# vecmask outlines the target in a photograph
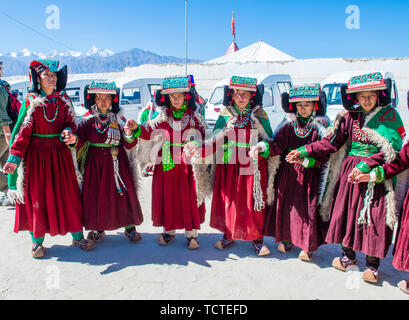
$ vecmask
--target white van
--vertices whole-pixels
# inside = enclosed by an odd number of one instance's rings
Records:
[[[394,107],[397,107],[399,102],[398,99],[398,92],[395,79],[393,73],[379,70],[375,70],[371,71],[351,71],[339,72],[331,75],[322,81],[321,84],[322,90],[326,93],[327,101],[327,115],[333,122],[338,112],[345,110],[343,107],[341,97],[341,85],[345,84],[346,85],[351,78],[357,76],[377,72],[381,72],[384,79],[391,78],[392,82],[391,103]]]
[[[257,84],[264,84],[263,107],[267,114],[273,131],[274,131],[277,126],[284,118],[285,114],[281,106],[281,93],[288,92],[292,85],[290,74],[257,74],[255,75],[246,75],[250,77],[257,78]],[[205,119],[210,129],[213,128],[221,111],[224,107],[223,104],[224,86],[229,84],[230,78],[226,78],[226,79],[219,81],[215,86],[205,108]]]
[[[125,110],[125,117],[137,121],[139,114],[145,107],[149,103],[153,100],[153,97],[156,90],[161,88],[162,78],[141,78],[123,84],[121,90],[121,96],[120,103],[121,107]]]
[[[30,86],[30,82],[28,81],[24,81],[22,82],[18,82],[11,85],[11,93],[16,95],[17,99],[21,102],[25,99],[28,93],[28,90]]]
[[[92,81],[106,81],[106,79],[86,79],[82,80],[78,80],[67,83],[65,91],[66,93],[70,98],[73,104],[75,112],[78,117],[80,117],[87,111],[84,106],[84,92],[85,86],[91,84]]]

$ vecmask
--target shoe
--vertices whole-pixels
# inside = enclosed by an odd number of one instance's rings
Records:
[[[36,259],[41,258],[45,256],[45,250],[43,246],[42,245],[34,244],[33,242],[32,251],[32,257]]]
[[[281,242],[278,246],[277,249],[280,252],[286,254],[291,251],[291,250],[294,246],[291,242],[290,244]]]
[[[128,240],[129,238],[129,240],[134,243],[139,242],[142,238],[142,236],[135,230],[130,231],[132,232],[127,232],[129,231],[125,229],[124,234]]]
[[[173,235],[166,233],[162,233],[157,239],[158,243],[161,245],[167,246],[172,242],[175,240],[175,235]]]
[[[409,280],[403,280],[399,282],[397,286],[398,286],[400,290],[401,290],[407,294],[409,294]]]
[[[312,259],[312,253],[302,250],[300,253],[298,258],[303,261],[310,262]]]
[[[252,241],[252,245],[259,257],[260,256],[266,256],[270,254],[270,251],[267,246],[263,244],[263,242],[256,241]]]
[[[335,268],[341,271],[343,271],[345,272],[349,266],[352,266],[357,264],[357,259],[352,260],[350,259],[345,255],[341,256],[343,257],[338,257],[333,260],[332,265]]]
[[[97,243],[98,242],[102,240],[106,235],[106,234],[103,230],[102,232],[96,231],[90,231],[87,236],[87,237],[88,240],[92,240]]]
[[[91,239],[87,239],[83,238],[82,239],[77,241],[78,240],[73,239],[73,245],[76,246],[85,251],[88,251],[92,249],[95,245],[95,241]]]
[[[190,238],[186,238],[188,247],[189,249],[194,250],[200,248],[199,242],[198,242],[197,238],[192,237]]]
[[[234,240],[230,240],[226,239],[223,235],[223,239],[221,241],[217,241],[215,244],[215,247],[220,250],[225,250],[229,248],[234,245],[235,241]]]
[[[379,277],[378,270],[374,268],[370,267],[367,267],[367,268],[363,274],[362,277],[363,280],[367,282],[374,283],[378,283],[379,279],[378,279]]]

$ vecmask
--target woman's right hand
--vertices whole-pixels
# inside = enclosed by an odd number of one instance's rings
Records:
[[[199,149],[195,144],[195,143],[189,141],[189,142],[186,143],[183,149],[184,152],[187,157],[190,158],[199,154]]]
[[[300,158],[301,152],[297,150],[294,150],[290,152],[286,157],[286,161],[290,163],[297,163],[297,160]]]
[[[17,168],[17,164],[10,162],[6,162],[6,163],[3,168],[3,173],[6,174],[13,174],[16,168]]]
[[[257,145],[253,146],[249,152],[249,156],[254,160],[258,160],[258,156],[262,151],[262,147],[260,145]]]

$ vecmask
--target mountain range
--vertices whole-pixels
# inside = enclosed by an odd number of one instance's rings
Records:
[[[180,64],[185,62],[185,58],[179,58],[171,56],[161,56],[151,52],[136,48],[126,51],[115,53],[108,49],[100,49],[93,46],[86,52],[79,52],[75,51],[61,52],[54,51],[48,54],[36,52],[32,52],[28,49],[24,49],[19,52],[12,52],[5,54],[0,53],[0,59],[3,63],[3,77],[22,75],[26,75],[28,71],[28,65],[32,60],[41,59],[55,59],[60,61],[60,66],[67,64],[70,73],[94,73],[117,72],[123,71],[127,67],[132,67],[147,64]],[[188,59],[188,63],[193,63],[200,62],[199,60]]]

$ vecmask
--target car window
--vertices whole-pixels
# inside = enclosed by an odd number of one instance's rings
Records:
[[[263,100],[263,107],[269,107],[274,105],[273,87],[265,87],[264,91]]]
[[[156,91],[157,90],[161,88],[161,85],[159,84],[150,84],[148,85],[151,96],[152,99],[154,95],[154,94]]]
[[[80,89],[79,87],[76,87],[72,88],[66,88],[65,91],[72,101],[73,102],[80,102]]]
[[[292,87],[291,82],[277,82],[278,87],[280,95],[280,97],[282,93],[286,92],[288,93],[291,87]]]
[[[327,104],[330,105],[338,105],[342,104],[341,93],[341,85],[343,84],[335,83],[333,84],[327,84],[321,89],[325,92],[327,100]]]
[[[141,98],[140,89],[139,87],[137,88],[127,88],[123,89],[122,95],[121,98],[121,105],[128,104],[140,104],[141,102]]]
[[[222,104],[223,103],[224,93],[224,87],[216,87],[209,101],[209,103],[213,104],[214,105]]]

